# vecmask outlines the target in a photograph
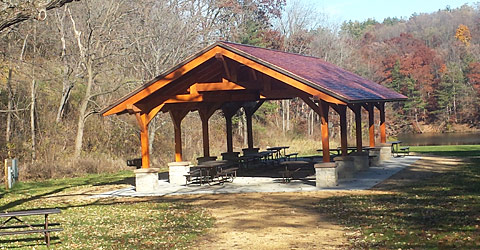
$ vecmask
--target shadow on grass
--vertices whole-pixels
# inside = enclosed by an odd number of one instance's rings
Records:
[[[353,240],[355,247],[364,248],[405,248],[410,249],[443,248],[472,249],[477,247],[480,237],[480,165],[480,164],[466,164],[458,170],[436,175],[429,179],[412,182],[394,189],[388,188],[394,194],[337,196],[321,200],[316,206],[321,213],[331,215],[342,224],[359,232]]]
[[[23,234],[19,236],[11,236],[10,239],[4,240],[5,239],[0,240],[0,246],[4,246],[8,244],[10,244],[7,249],[24,249],[27,247],[32,247],[34,248],[43,245],[46,247],[45,239],[44,236],[26,238]],[[52,232],[51,234],[50,239],[50,247],[54,249],[56,245],[60,244],[60,238],[57,236],[52,236]],[[13,244],[13,243],[17,243],[18,244]]]

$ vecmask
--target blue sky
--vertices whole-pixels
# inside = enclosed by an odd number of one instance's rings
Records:
[[[332,20],[342,22],[346,20],[356,20],[363,21],[369,18],[376,18],[374,19],[381,22],[385,17],[409,17],[414,13],[429,13],[434,12],[440,9],[444,9],[447,5],[453,8],[459,7],[466,3],[471,4],[477,1],[457,0],[451,0],[447,1],[443,0],[396,0],[392,1],[384,0],[302,0],[301,2],[314,6],[319,12],[324,13]]]

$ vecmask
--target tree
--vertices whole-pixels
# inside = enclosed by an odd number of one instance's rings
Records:
[[[460,24],[457,29],[456,31],[455,38],[461,42],[466,46],[469,46],[472,38],[469,28],[466,25]]]
[[[78,64],[82,66],[83,72],[81,78],[85,82],[83,86],[84,92],[79,106],[77,131],[75,141],[74,155],[77,159],[82,152],[83,136],[85,127],[85,123],[88,117],[97,112],[100,107],[96,101],[100,96],[111,93],[118,89],[123,84],[115,75],[120,76],[119,72],[115,72],[114,68],[122,66],[114,62],[114,58],[121,58],[125,43],[125,37],[122,31],[122,25],[126,23],[131,13],[130,9],[125,9],[124,1],[110,0],[99,3],[90,0],[82,1],[82,9],[77,9],[75,15],[68,9],[69,16],[72,23],[72,27],[78,47]],[[97,81],[98,76],[102,74],[109,74],[102,79],[110,79],[111,82],[101,82]]]
[[[16,24],[33,18],[36,19],[43,20],[46,18],[47,12],[45,11],[52,9],[61,7],[66,4],[75,1],[80,1],[78,0],[48,0],[44,1],[38,0],[27,1],[17,0],[0,0],[0,31],[4,30],[4,29]]]

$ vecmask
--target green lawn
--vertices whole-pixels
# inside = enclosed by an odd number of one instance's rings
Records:
[[[127,178],[133,177],[133,173],[129,171],[114,174],[92,175],[79,178],[52,180],[40,182],[32,182],[18,183],[15,188],[7,192],[2,188],[0,192],[0,211],[10,211],[27,209],[56,207],[62,209],[62,213],[50,216],[52,222],[61,222],[64,232],[52,233],[52,249],[177,249],[188,248],[188,244],[213,224],[212,218],[203,209],[184,204],[159,201],[129,202],[120,202],[114,199],[90,200],[73,200],[65,199],[55,202],[45,196],[56,196],[60,198],[72,190],[78,193],[91,187],[123,182]],[[0,237],[0,249],[46,249],[42,235],[30,235],[4,236]],[[28,222],[42,222],[44,218],[31,216]]]
[[[393,190],[394,194],[370,195],[353,195],[328,198],[321,201],[315,206],[320,212],[331,215],[340,223],[347,227],[352,232],[349,233],[353,248],[386,249],[477,249],[480,244],[480,160],[473,158],[471,163],[466,163],[456,169],[416,183],[400,186]],[[480,156],[480,146],[440,146],[436,147],[411,147],[411,151],[446,156]]]

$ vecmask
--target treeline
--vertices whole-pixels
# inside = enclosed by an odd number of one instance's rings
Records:
[[[0,130],[0,159],[15,155],[26,165],[24,178],[44,178],[114,169],[124,165],[124,159],[139,156],[139,132],[133,117],[125,116],[102,118],[97,114],[100,109],[204,47],[218,40],[225,40],[320,57],[372,80],[393,88],[410,97],[409,101],[389,106],[390,133],[412,130],[423,131],[426,124],[433,125],[440,130],[448,130],[455,124],[477,125],[480,111],[477,104],[480,90],[479,35],[480,10],[478,5],[444,10],[429,14],[416,15],[406,19],[389,18],[380,23],[374,20],[360,22],[330,23],[327,17],[299,3],[287,6],[285,0],[172,0],[166,1],[152,0],[140,1],[118,0],[82,0],[48,11],[44,21],[28,20],[6,28],[0,32]],[[281,140],[299,140],[299,147],[315,149],[305,138],[314,138],[319,135],[318,117],[298,99],[265,103],[256,115],[255,140],[263,145],[273,144]],[[153,165],[161,165],[173,159],[173,130],[169,116],[161,114],[150,125],[150,139]],[[201,140],[198,114],[192,112],[183,122],[185,156],[190,159],[201,156]],[[224,151],[224,120],[218,112],[211,121],[212,139],[212,151],[217,154]],[[243,147],[245,139],[245,120],[240,113],[235,120],[235,146]],[[336,137],[336,125],[332,129],[332,138]],[[332,114],[332,122],[336,123],[336,115]]]

